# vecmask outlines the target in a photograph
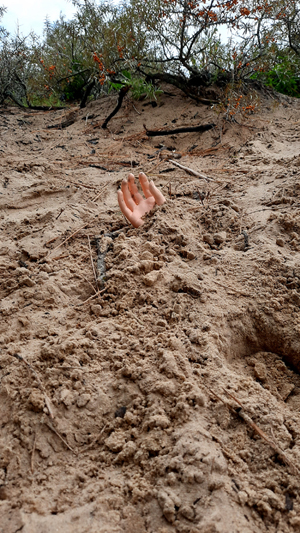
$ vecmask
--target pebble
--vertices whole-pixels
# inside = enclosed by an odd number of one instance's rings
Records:
[[[254,368],[254,373],[255,375],[260,381],[264,382],[267,378],[267,369],[265,364],[260,362],[256,362]]]
[[[148,251],[145,251],[141,254],[140,259],[142,260],[146,260],[153,261],[154,258],[152,253]]]
[[[158,276],[158,272],[156,271],[152,271],[144,276],[143,281],[143,282],[146,286],[150,286],[154,285],[154,284],[157,280]]]
[[[208,234],[204,234],[203,237],[203,241],[209,243],[207,244],[213,245],[214,243],[214,239],[212,235]]]
[[[102,310],[102,306],[99,304],[92,304],[90,307],[91,313],[92,313],[97,316],[100,316]]]
[[[226,241],[227,235],[225,231],[223,232],[221,232],[214,234],[213,238],[216,244],[221,244]]]
[[[196,257],[194,253],[190,251],[187,251],[186,253],[186,257],[188,260],[192,260],[196,258],[194,257]]]
[[[76,402],[78,407],[83,407],[90,401],[91,397],[91,395],[87,393],[84,393],[77,398],[77,402]]]
[[[143,259],[142,261],[141,259],[140,266],[141,270],[143,270],[147,273],[152,272],[154,268],[154,264],[153,261],[149,260],[148,260]]]
[[[91,395],[87,393],[84,393],[77,398],[77,402],[76,402],[78,407],[84,407],[91,399]]]
[[[284,245],[284,241],[283,238],[279,237],[276,239],[276,244],[281,247],[285,246]]]

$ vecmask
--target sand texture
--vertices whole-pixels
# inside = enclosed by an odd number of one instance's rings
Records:
[[[162,95],[157,107],[127,100],[106,131],[99,126],[116,105],[116,97],[111,95],[72,113],[73,124],[60,128],[69,118],[65,111],[35,112],[9,108],[0,109],[0,227],[0,533],[291,533],[300,529],[300,101],[260,93],[256,113],[231,123],[209,106],[199,105],[169,88],[173,95]],[[164,193],[167,202],[146,215],[144,225],[134,230],[119,211],[117,189],[130,169],[136,174],[143,170]],[[209,131],[147,138],[144,129],[175,128],[211,123],[217,124]],[[209,181],[187,174],[170,160],[208,176]]]

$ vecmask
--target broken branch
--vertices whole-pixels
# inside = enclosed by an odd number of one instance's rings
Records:
[[[148,130],[144,125],[144,127],[146,131],[146,135],[149,137],[170,135],[183,133],[198,132],[204,132],[211,129],[215,127],[215,126],[214,122],[210,124],[199,125],[195,127],[185,127],[177,128],[170,130]]]
[[[119,94],[118,101],[117,105],[110,115],[106,118],[101,127],[106,130],[108,122],[114,117],[121,107],[122,105],[123,100],[130,88],[130,86],[125,86],[120,89]]]
[[[173,164],[179,168],[183,170],[189,174],[197,177],[201,179],[203,179],[207,181],[214,181],[213,179],[208,177],[205,175],[194,170],[184,166],[175,161],[170,159],[169,162]]]

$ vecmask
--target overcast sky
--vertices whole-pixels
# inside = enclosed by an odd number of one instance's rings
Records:
[[[53,22],[59,18],[60,11],[61,12],[66,15],[66,19],[70,19],[75,11],[75,9],[70,1],[64,0],[0,0],[0,5],[7,7],[7,11],[0,24],[2,26],[11,33],[15,33],[19,23],[20,31],[23,35],[27,35],[33,29],[38,35],[42,35],[44,22],[47,15],[49,16],[51,22]]]

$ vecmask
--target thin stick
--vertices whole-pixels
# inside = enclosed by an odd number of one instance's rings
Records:
[[[93,186],[84,184],[82,183],[76,182],[72,180],[65,177],[52,175],[51,177],[55,179],[58,179],[62,181],[66,181],[75,185],[78,187],[81,187],[89,189],[96,190],[97,188],[97,186]]]
[[[33,444],[31,455],[31,472],[34,473],[34,456],[36,445],[36,440],[37,436],[36,432],[35,432]]]
[[[58,256],[52,258],[52,260],[56,260],[61,259],[68,257],[69,257],[70,254],[69,253],[65,253],[63,254],[62,254]]]
[[[89,235],[87,235],[89,248],[91,263],[94,276],[94,278],[96,283],[96,287],[98,290],[98,282],[95,269],[92,255],[92,251],[90,242],[90,238]]]
[[[66,447],[76,455],[78,455],[77,453],[66,441],[58,432],[49,421],[44,421],[45,425],[54,432],[65,445]]]
[[[53,238],[52,238],[43,245],[46,246],[51,243],[58,239],[60,237],[58,236]]]
[[[169,162],[173,164],[179,168],[183,170],[189,174],[197,177],[201,179],[203,179],[207,181],[215,181],[211,178],[210,178],[203,174],[193,170],[189,168],[182,165],[175,161],[170,159]]]
[[[44,386],[39,377],[37,373],[34,369],[23,357],[16,353],[14,354],[10,354],[18,360],[24,363],[31,371],[34,375],[38,383],[40,390],[43,392],[46,405],[49,412],[50,417],[54,420],[54,415],[49,397],[48,397]]]
[[[61,243],[54,248],[48,252],[48,256],[49,255],[54,251],[63,245],[79,232],[79,231],[83,229],[87,226],[88,226],[88,223],[85,224],[79,228],[66,239]]]
[[[84,304],[93,299],[101,294],[108,289],[106,288],[105,288],[101,290],[97,292],[97,293],[90,297],[86,300],[80,304],[77,305],[81,306],[84,305]]]
[[[222,287],[226,289],[231,290],[237,293],[247,297],[250,297],[250,295],[244,292],[234,288],[221,283],[213,279],[212,280],[213,282]]]
[[[104,432],[107,427],[108,424],[106,423],[103,427],[102,429],[95,439],[89,444],[85,447],[83,451],[86,451],[93,447],[97,442],[98,440]]]
[[[95,288],[87,278],[83,276],[80,276],[80,278],[86,281],[90,286],[94,292],[95,294],[97,291]]]
[[[282,457],[286,464],[290,467],[294,474],[296,474],[300,471],[298,469],[286,455],[285,453],[276,442],[269,437],[264,431],[260,429],[257,425],[250,417],[250,416],[245,413],[243,406],[239,400],[226,390],[224,388],[224,392],[236,402],[240,406],[239,410],[234,410],[254,431],[256,433],[268,444],[269,444],[276,453]]]
[[[108,184],[104,185],[102,189],[100,191],[95,197],[90,200],[93,202],[94,202],[100,197],[103,192],[105,192],[106,187],[107,189]]]
[[[138,115],[142,115],[141,114],[136,108],[134,104],[132,104],[132,105],[134,109]]]

